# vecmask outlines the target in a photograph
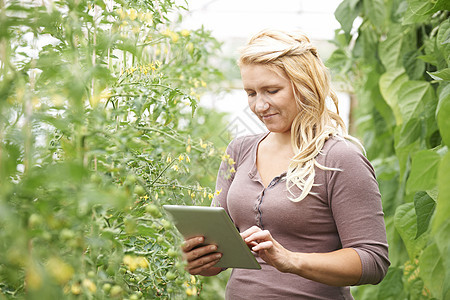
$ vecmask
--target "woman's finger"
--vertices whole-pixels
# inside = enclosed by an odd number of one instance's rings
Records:
[[[259,242],[268,240],[272,240],[272,237],[269,231],[268,230],[264,230],[262,231],[256,232],[252,234],[245,238],[245,242],[248,243],[255,241],[259,243]]]
[[[205,264],[200,265],[202,266],[195,267],[191,265],[188,265],[186,268],[188,272],[192,275],[196,275],[201,273],[201,272],[210,268],[217,264],[220,259],[220,257],[217,259],[218,256],[211,256],[216,258],[214,258],[214,259]],[[220,254],[219,252],[218,254]]]
[[[208,245],[197,248],[196,248],[188,252],[185,252],[185,259],[189,262],[193,261],[199,258],[209,254],[218,250],[216,245]]]
[[[252,246],[252,250],[256,252],[262,250],[268,250],[272,248],[273,246],[273,242],[271,241],[267,241],[260,243],[253,247]]]
[[[261,229],[260,228],[256,226],[254,226],[250,227],[250,228],[246,230],[241,233],[240,234],[243,239],[245,239],[251,235],[257,232],[261,231]]]
[[[184,253],[188,252],[194,248],[202,244],[204,241],[205,240],[203,236],[198,236],[196,237],[190,238],[186,240],[185,241],[182,245],[181,248]]]
[[[212,266],[211,263],[214,262],[214,264],[213,265],[219,261],[223,254],[219,253],[211,253],[213,254],[203,256],[195,260],[188,262],[188,264],[186,267],[190,273],[194,270],[201,269],[203,270],[208,268]]]

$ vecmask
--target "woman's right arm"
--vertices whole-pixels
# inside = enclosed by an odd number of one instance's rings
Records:
[[[201,246],[204,241],[204,237],[194,237],[186,240],[182,247],[183,255],[184,259],[188,262],[186,268],[189,273],[193,275],[212,276],[219,274],[223,269],[219,267],[213,267],[220,259],[222,256],[222,254],[217,252],[217,245],[205,245]]]

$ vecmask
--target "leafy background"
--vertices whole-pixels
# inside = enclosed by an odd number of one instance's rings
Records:
[[[179,249],[181,238],[161,208],[162,203],[208,205],[213,197],[216,167],[220,163],[222,150],[214,147],[211,136],[223,135],[223,114],[196,107],[200,95],[223,79],[222,74],[212,66],[210,60],[218,52],[220,45],[204,28],[189,31],[180,27],[178,15],[186,4],[172,1],[107,1],[66,0],[62,1],[0,1],[0,297],[1,298],[53,299],[72,298],[181,299],[221,292],[204,287],[203,282],[185,272]]]
[[[327,62],[336,77],[345,82],[357,100],[357,107],[354,112],[356,135],[362,139],[369,158],[374,165],[381,190],[387,228],[390,256],[392,264],[384,281],[377,286],[365,286],[354,288],[353,293],[356,299],[450,299],[450,198],[449,181],[450,154],[447,149],[450,144],[450,30],[449,13],[450,5],[448,1],[407,0],[344,0],[337,9],[335,15],[342,28],[336,32],[335,43],[338,48]],[[353,25],[357,18],[361,24],[355,29]]]
[[[182,240],[161,208],[165,203],[208,205],[214,193],[215,174],[224,150],[216,147],[218,137],[226,136],[224,114],[197,106],[198,100],[204,91],[216,91],[218,83],[227,80],[217,68],[220,45],[205,28],[189,31],[182,28],[179,14],[188,5],[170,0],[142,1],[63,0],[38,2],[37,1],[0,1],[0,298],[53,299],[77,298],[100,299],[120,298],[181,299],[192,297],[222,299],[228,272],[213,278],[192,277],[184,271],[179,249]],[[342,28],[336,32],[336,50],[327,62],[335,77],[345,83],[349,92],[354,94],[353,134],[361,138],[375,167],[383,199],[392,265],[384,281],[380,285],[355,287],[352,291],[356,299],[449,299],[450,267],[449,182],[450,104],[449,71],[450,33],[448,0],[343,0],[335,14]]]

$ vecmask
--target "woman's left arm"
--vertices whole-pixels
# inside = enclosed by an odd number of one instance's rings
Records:
[[[360,258],[358,254],[354,249],[346,248],[327,253],[305,253],[291,252],[278,243],[271,235],[269,231],[260,229],[259,227],[254,226],[240,234],[246,243],[265,261],[282,272],[293,273],[308,279],[329,285],[336,286],[347,286],[356,284],[360,279],[362,272],[362,267]]]
[[[339,142],[324,152],[325,158],[324,165],[338,170],[326,171],[326,186],[329,204],[340,240],[342,248],[338,250],[326,253],[305,253],[291,252],[278,243],[271,235],[269,231],[262,230],[257,227],[252,227],[241,234],[249,246],[256,252],[269,264],[284,272],[294,273],[309,279],[330,285],[346,286],[348,285],[377,284],[383,279],[390,264],[388,257],[388,249],[381,199],[374,171],[370,163],[354,145],[349,142]]]

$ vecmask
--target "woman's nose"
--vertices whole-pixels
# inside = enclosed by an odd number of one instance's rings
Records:
[[[259,96],[256,97],[255,110],[258,113],[266,111],[269,109],[269,103],[266,101],[268,100],[263,98],[265,97],[257,95]]]

